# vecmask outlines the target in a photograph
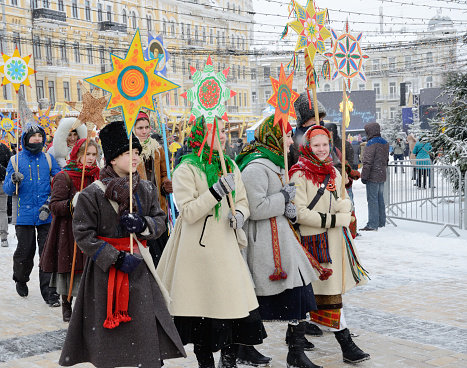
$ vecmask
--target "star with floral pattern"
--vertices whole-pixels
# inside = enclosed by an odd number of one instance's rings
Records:
[[[39,107],[38,111],[38,115],[35,115],[34,118],[36,123],[43,128],[47,135],[52,135],[52,133],[56,130],[57,126],[53,120],[59,116],[60,114],[49,116],[52,105],[51,104],[45,112],[43,112]]]
[[[7,55],[2,53],[4,65],[0,66],[0,73],[4,74],[2,85],[3,86],[11,83],[17,94],[21,85],[30,86],[29,76],[37,72],[28,66],[29,60],[30,62],[31,55],[26,56],[22,59],[18,48],[14,48],[16,49],[11,57]]]

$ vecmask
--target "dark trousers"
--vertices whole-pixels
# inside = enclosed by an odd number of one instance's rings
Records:
[[[394,154],[394,163],[397,164],[396,160],[397,161],[400,160],[400,161],[404,160],[404,155],[402,154]],[[395,166],[395,171],[397,174],[397,166]],[[404,172],[404,170],[402,167],[402,171]],[[402,163],[399,164],[402,165]]]
[[[13,280],[26,283],[30,280],[30,275],[34,265],[34,259],[36,251],[36,229],[37,231],[37,243],[39,250],[39,256],[41,256],[47,237],[50,228],[50,224],[38,225],[40,226],[28,225],[16,225],[15,227],[18,244],[13,257]],[[44,272],[39,269],[39,274],[40,288],[43,299],[47,302],[50,294],[54,292],[55,288],[49,287],[50,280],[52,274]]]

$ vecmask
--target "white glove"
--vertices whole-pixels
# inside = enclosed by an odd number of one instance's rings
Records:
[[[75,208],[77,203],[78,198],[80,194],[80,192],[77,192],[74,196],[72,200],[72,204],[73,208]]]
[[[334,207],[335,211],[339,213],[352,212],[352,207],[353,207],[352,203],[350,199],[346,199],[338,198]]]
[[[345,212],[347,213],[336,213],[336,220],[335,224],[336,228],[338,226],[348,227],[350,225],[351,219],[351,213],[349,212]]]

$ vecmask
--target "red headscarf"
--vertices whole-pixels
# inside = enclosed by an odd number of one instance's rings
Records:
[[[70,154],[70,158],[67,163],[67,164],[63,169],[63,171],[66,171],[72,180],[75,188],[78,192],[81,188],[81,180],[82,176],[83,164],[78,161],[78,152],[81,147],[86,141],[85,137],[84,139],[79,139],[75,144]],[[96,162],[91,166],[86,166],[84,176],[91,180],[84,180],[83,188],[85,188],[89,182],[91,183],[99,178],[99,169],[97,166]]]

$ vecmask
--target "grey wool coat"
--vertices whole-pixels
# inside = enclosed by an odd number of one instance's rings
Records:
[[[116,260],[119,252],[111,245],[97,238],[97,236],[113,238],[129,237],[129,233],[123,232],[118,224],[118,216],[101,189],[94,183],[81,192],[75,209],[73,221],[73,233],[78,246],[88,256],[64,345],[59,362],[63,366],[70,366],[84,362],[90,362],[98,368],[128,367],[161,368],[161,360],[185,356],[184,348],[169,313],[159,287],[144,261],[129,275],[129,299],[128,314],[133,319],[112,329],[103,328],[103,324],[106,318],[107,306],[107,287],[110,267]],[[149,235],[138,237],[142,240],[160,236],[165,230],[165,213],[161,210],[157,198],[155,185],[142,179],[136,191],[139,201],[134,206],[134,210],[144,215],[148,225]]]
[[[245,185],[250,209],[250,217],[244,228],[248,239],[248,246],[244,252],[255,286],[256,295],[261,296],[276,295],[288,289],[310,284],[318,278],[300,244],[296,239],[286,217],[284,216],[285,208],[284,196],[279,192],[283,186],[281,179],[285,174],[285,170],[276,165],[270,160],[261,158],[254,160],[246,166],[242,173],[242,179]],[[270,217],[275,217],[277,222],[282,269],[288,274],[287,279],[272,281],[268,278],[275,270],[273,253]]]

